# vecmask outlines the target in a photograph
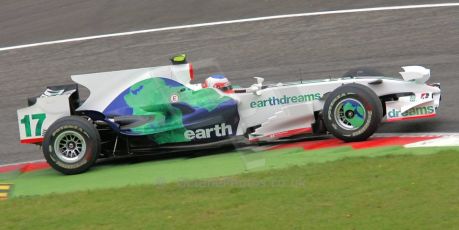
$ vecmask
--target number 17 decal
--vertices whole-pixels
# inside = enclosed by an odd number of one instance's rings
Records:
[[[41,132],[43,123],[46,118],[46,114],[43,113],[39,114],[25,115],[19,122],[25,126],[25,129],[26,137],[30,137],[32,136],[31,119],[34,120],[38,120],[36,124],[35,131],[35,136],[41,136],[42,134]]]

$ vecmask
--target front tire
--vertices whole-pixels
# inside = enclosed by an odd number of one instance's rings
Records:
[[[43,150],[44,156],[49,164],[56,170],[67,175],[83,173],[89,169],[94,164],[98,157],[100,150],[100,137],[98,132],[94,125],[84,118],[76,116],[69,116],[59,119],[50,126],[45,135],[43,145]]]
[[[323,117],[325,125],[328,131],[338,138],[348,142],[361,141],[368,139],[377,129],[379,127],[383,114],[381,102],[376,94],[368,87],[358,84],[353,83],[344,85],[336,89],[329,94],[324,104]]]

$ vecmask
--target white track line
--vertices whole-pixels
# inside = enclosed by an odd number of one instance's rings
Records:
[[[392,137],[396,136],[405,137],[416,137],[435,136],[458,136],[459,138],[459,133],[457,132],[433,132],[429,133],[423,132],[418,133],[412,132],[414,133],[376,133],[372,136],[383,137]]]
[[[454,135],[456,136],[442,136],[434,139],[417,142],[404,145],[405,148],[427,147],[455,147],[459,146],[459,135]]]
[[[99,35],[75,38],[59,40],[44,42],[20,45],[0,48],[0,51],[4,51],[18,49],[41,46],[57,44],[80,41],[93,40],[93,39],[106,38],[139,34],[166,31],[212,26],[239,23],[261,21],[266,20],[281,19],[299,17],[317,16],[324,15],[341,14],[363,12],[386,11],[392,10],[415,9],[427,8],[450,7],[459,6],[459,3],[441,3],[437,4],[429,4],[413,5],[397,6],[379,7],[355,9],[328,11],[304,13],[280,15],[233,20],[204,23],[167,27],[133,31],[116,33]]]

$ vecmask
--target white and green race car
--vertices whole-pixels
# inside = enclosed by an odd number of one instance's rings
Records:
[[[305,134],[315,135],[329,133],[345,141],[361,141],[370,137],[377,129],[380,123],[434,117],[440,102],[440,84],[426,84],[430,77],[430,70],[419,66],[405,66],[400,79],[377,76],[361,71],[352,72],[341,78],[272,84],[265,85],[262,78],[256,78],[256,83],[247,88],[233,88],[223,75],[210,76],[204,84],[193,84],[194,75],[193,68],[183,54],[171,59],[172,65],[71,76],[72,80],[78,84],[49,87],[41,96],[29,98],[29,107],[17,110],[21,143],[33,143],[42,145],[44,156],[52,167],[65,174],[74,174],[86,171],[100,158],[145,154],[154,154],[166,149],[206,148],[211,146],[240,141],[263,142]],[[86,100],[80,100],[78,85],[88,88],[91,93]]]

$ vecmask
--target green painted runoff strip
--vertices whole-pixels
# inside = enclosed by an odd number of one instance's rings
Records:
[[[159,160],[134,163],[95,166],[88,172],[77,175],[67,176],[50,169],[15,175],[6,175],[0,178],[0,182],[6,182],[14,184],[15,188],[12,195],[13,197],[77,191],[84,191],[105,188],[117,188],[132,185],[168,183],[199,179],[203,179],[227,176],[251,172],[285,168],[291,166],[330,162],[352,157],[377,157],[393,155],[403,155],[407,154],[416,155],[434,154],[447,150],[459,150],[459,148],[444,147],[440,148],[417,148],[387,147],[356,150],[349,147],[339,147],[316,150],[304,150],[300,148],[291,148],[258,152],[236,151],[227,153],[191,158],[178,158],[166,160]]]

